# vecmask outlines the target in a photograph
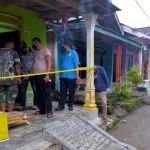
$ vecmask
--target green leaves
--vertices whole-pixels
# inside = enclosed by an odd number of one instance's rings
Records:
[[[134,66],[125,74],[124,79],[124,80],[133,84],[136,85],[140,83],[144,83],[144,78],[143,80],[144,76],[143,74],[141,75],[139,74],[140,70],[138,66],[134,65],[136,66]]]
[[[114,97],[118,100],[123,100],[127,99],[131,97],[130,85],[129,82],[125,81],[124,83],[120,83],[120,79],[117,79],[115,85],[115,87],[112,93]]]
[[[120,79],[117,79],[115,85],[115,87],[112,93],[113,95],[116,99],[117,100],[122,100],[120,101],[127,99],[131,97],[131,91],[130,87],[132,83],[133,84],[136,86],[138,84],[143,83],[145,82],[143,78],[144,76],[139,74],[140,70],[138,66],[134,65],[136,66],[134,66],[125,74],[124,78],[124,82],[122,83],[120,83]]]

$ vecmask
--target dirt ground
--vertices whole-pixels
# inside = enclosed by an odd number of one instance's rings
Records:
[[[121,141],[130,145],[131,145],[139,150],[150,150],[150,105],[143,105],[145,106],[141,107],[130,114],[123,119],[127,121],[119,124],[117,128],[110,131],[109,130],[109,134],[110,134],[116,138],[120,141]]]

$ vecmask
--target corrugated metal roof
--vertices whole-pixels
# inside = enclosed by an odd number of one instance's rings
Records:
[[[143,33],[149,36],[150,36],[150,27],[144,27],[142,28],[138,28],[136,29]]]
[[[113,4],[108,0],[0,0],[0,5],[2,5],[2,7],[5,7],[9,5],[14,5],[21,8],[31,11],[38,14],[41,18],[46,20],[47,21],[59,24],[60,23],[61,23],[62,16],[66,15],[70,18],[75,18],[75,20],[71,21],[70,20],[67,22],[81,22],[79,21],[84,19],[80,18],[79,20],[79,16],[82,16],[82,14],[92,12],[99,15],[98,19],[97,19],[99,24],[103,27],[111,30],[121,34],[121,30],[117,21],[114,14],[116,11],[120,11],[120,9]]]
[[[15,5],[22,8],[38,13],[43,19],[48,19],[48,18],[52,20],[54,19],[57,20],[61,19],[64,14],[68,15],[68,17],[74,17],[78,18],[78,16],[80,16],[84,13],[88,13],[92,12],[101,15],[105,15],[109,13],[115,13],[116,11],[120,11],[120,9],[107,0],[0,0],[0,5],[1,7],[5,7],[9,5]]]

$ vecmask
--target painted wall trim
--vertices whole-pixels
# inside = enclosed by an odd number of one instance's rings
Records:
[[[135,41],[131,40],[128,38],[124,36],[109,30],[99,26],[96,26],[95,28],[95,32],[96,31],[103,34],[114,38],[123,42],[130,44],[139,48],[142,48],[142,44],[139,43]]]
[[[126,37],[122,35],[117,33],[105,28],[99,26],[95,26],[95,31],[105,35],[113,38],[119,40],[117,41],[121,41],[129,44],[139,48],[141,49],[142,48],[142,44],[139,43]],[[69,28],[72,29],[85,29],[85,23],[83,22],[79,23],[74,23],[68,24]]]

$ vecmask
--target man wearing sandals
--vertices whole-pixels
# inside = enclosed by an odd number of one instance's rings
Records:
[[[13,50],[14,46],[14,42],[13,38],[6,38],[4,44],[4,48],[1,48],[0,51],[0,76],[2,77],[9,76],[20,75],[20,65],[21,65],[19,57],[16,51]],[[13,110],[15,102],[15,98],[17,97],[18,91],[17,84],[19,84],[21,83],[21,79],[19,78],[12,78],[8,79],[1,79],[0,82],[0,107],[1,111],[5,112],[6,110],[6,103],[8,106],[8,112],[14,111]]]
[[[28,74],[32,71],[29,70],[33,67],[34,61],[35,56],[36,52],[35,50],[31,50],[24,41],[20,41],[18,44],[18,48],[20,53],[20,58],[22,63],[22,67],[21,72],[23,75]],[[35,77],[31,76],[32,77],[24,77],[22,81],[22,83],[20,87],[20,92],[19,92],[21,99],[21,106],[18,107],[19,110],[21,110],[25,109],[26,105],[26,91],[28,86],[28,82],[30,82],[34,95],[33,101],[34,105],[33,107],[32,105],[32,109],[36,110],[38,109],[38,105],[36,95],[36,94]]]
[[[47,113],[47,118],[51,118],[53,117],[52,110],[51,92],[51,83],[50,76],[48,73],[44,75],[39,75],[35,76],[36,90],[37,97],[39,110],[34,113],[34,115],[45,114]],[[38,51],[35,56],[35,62],[33,66],[33,72],[36,73],[50,72],[51,70],[51,64],[52,66],[51,57],[51,51],[49,49],[42,46],[41,41],[39,38],[35,38],[33,39],[32,40],[32,48]]]
[[[101,98],[102,102],[102,104],[103,112],[102,110],[103,119],[107,121],[107,122],[111,122],[113,120],[108,118],[107,117],[107,100],[106,93],[109,93],[110,91],[108,79],[105,71],[103,67],[99,66],[95,65],[97,66],[94,66],[94,71],[95,69],[94,76],[94,81],[95,87],[96,97],[97,97]]]

